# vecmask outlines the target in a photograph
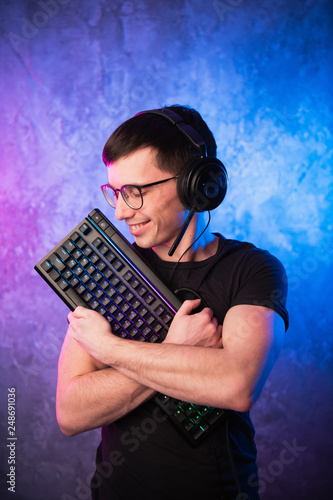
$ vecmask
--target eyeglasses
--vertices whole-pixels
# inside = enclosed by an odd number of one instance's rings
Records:
[[[108,203],[115,209],[120,194],[127,205],[131,208],[135,210],[140,209],[143,205],[143,195],[142,190],[146,188],[161,184],[173,179],[177,179],[179,175],[173,177],[152,183],[140,186],[127,184],[122,186],[120,189],[114,189],[111,185],[107,184],[101,186],[102,191]]]

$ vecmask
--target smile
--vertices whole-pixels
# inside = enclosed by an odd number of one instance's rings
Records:
[[[134,224],[129,224],[129,229],[132,234],[136,233],[143,227],[149,223],[149,221],[145,221],[145,222]]]

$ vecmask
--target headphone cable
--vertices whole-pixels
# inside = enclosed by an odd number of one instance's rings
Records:
[[[173,275],[180,262],[183,257],[191,248],[201,237],[208,228],[211,220],[211,214],[209,210],[208,213],[208,221],[204,229],[203,230],[199,235],[183,253],[178,260],[173,268],[168,281],[168,286],[170,286],[172,278]]]

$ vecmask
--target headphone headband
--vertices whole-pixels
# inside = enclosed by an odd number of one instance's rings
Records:
[[[137,113],[135,116],[142,114],[154,114],[162,116],[170,121],[172,124],[177,126],[180,131],[192,144],[199,152],[201,159],[207,156],[206,144],[204,140],[200,134],[190,125],[185,123],[183,118],[171,109],[166,108],[162,108],[158,109],[149,110]]]

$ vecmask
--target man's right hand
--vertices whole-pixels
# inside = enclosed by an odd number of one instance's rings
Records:
[[[171,324],[166,338],[164,343],[198,346],[216,348],[222,348],[222,327],[214,316],[213,311],[207,307],[197,313],[192,314],[195,309],[200,305],[200,298],[193,300],[186,300],[182,305],[175,316]]]

